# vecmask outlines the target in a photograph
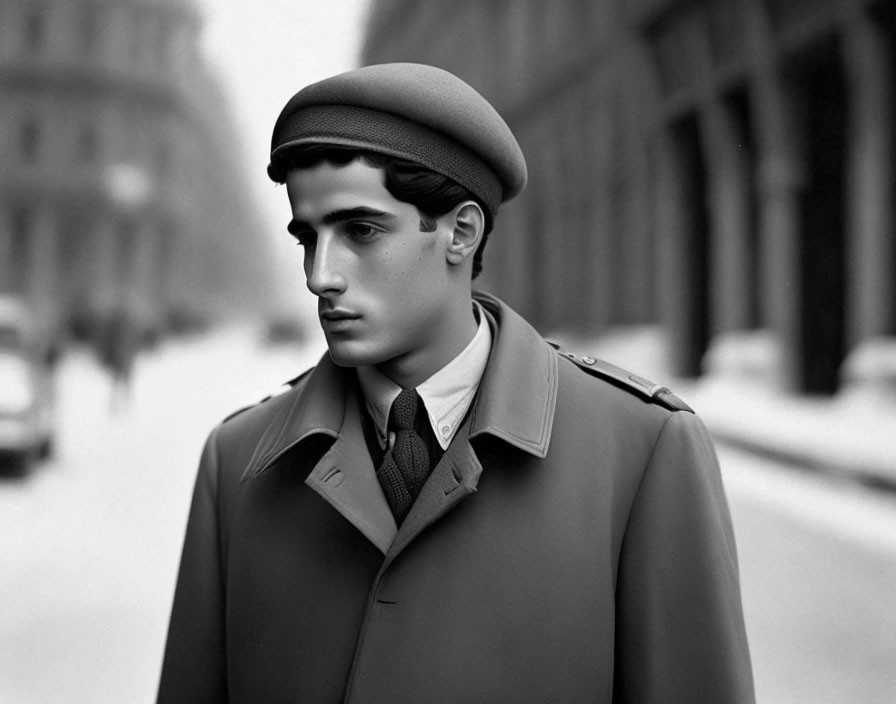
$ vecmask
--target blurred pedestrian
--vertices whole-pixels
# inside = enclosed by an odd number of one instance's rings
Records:
[[[203,454],[190,513],[162,672],[158,702],[541,702],[736,703],[753,701],[751,667],[743,621],[734,538],[715,453],[703,425],[688,407],[668,390],[587,356],[560,353],[501,300],[471,289],[498,206],[523,190],[527,176],[524,158],[508,126],[479,94],[448,72],[422,65],[389,64],[363,68],[307,86],[288,102],[274,126],[269,176],[286,187],[293,217],[287,229],[303,248],[306,285],[317,297],[329,354],[280,394],[232,416],[212,431]]]
[[[111,381],[110,398],[110,407],[113,413],[119,411],[129,403],[134,363],[138,347],[138,340],[136,327],[129,312],[123,309],[115,309],[104,321],[101,329],[100,350],[101,363],[109,372]]]

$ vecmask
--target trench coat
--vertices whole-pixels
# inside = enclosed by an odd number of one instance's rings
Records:
[[[491,355],[472,409],[391,543],[382,534],[381,501],[369,501],[379,490],[361,427],[354,371],[335,366],[326,356],[286,392],[235,415],[214,429],[205,445],[196,482],[176,588],[158,695],[160,704],[290,702],[617,702],[677,704],[753,702],[753,684],[740,595],[735,541],[715,453],[701,420],[667,397],[588,369],[588,364],[554,350],[514,311],[493,297],[480,297],[495,331]]]

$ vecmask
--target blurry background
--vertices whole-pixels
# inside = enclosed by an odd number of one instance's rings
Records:
[[[479,282],[523,313],[546,335],[674,386],[703,417],[717,438],[739,543],[745,606],[760,702],[896,702],[896,340],[896,45],[896,6],[889,0],[331,0],[326,3],[284,0],[0,0],[0,453],[0,702],[148,702],[153,698],[194,469],[205,433],[225,415],[309,367],[324,350],[302,281],[301,254],[285,235],[287,197],[265,177],[270,129],[282,105],[302,85],[363,63],[419,61],[448,68],[480,90],[509,121],[528,158],[531,181],[522,196],[502,209]]]

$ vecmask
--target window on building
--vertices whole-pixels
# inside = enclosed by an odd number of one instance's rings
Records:
[[[129,220],[121,224],[118,231],[118,245],[116,269],[119,285],[125,287],[131,282],[136,270],[137,238],[137,225]]]
[[[835,0],[765,0],[766,9],[776,31],[784,31],[826,13],[833,15],[837,7]]]
[[[716,0],[705,4],[709,26],[709,40],[714,63],[718,67],[723,67],[747,60],[748,48],[744,28],[748,25],[743,13],[743,5],[735,0]]]
[[[172,50],[171,39],[173,31],[173,27],[171,21],[164,20],[159,23],[155,39],[155,51],[158,63],[162,67],[171,67]]]
[[[101,35],[101,25],[100,8],[88,5],[82,8],[78,23],[79,43],[79,47],[86,57],[96,54],[100,43]]]
[[[702,57],[700,53],[703,38],[702,34],[706,31],[706,23],[700,6],[687,7],[679,12],[664,17],[647,30],[653,52],[663,94],[669,96],[693,87],[702,74]]]
[[[14,291],[21,291],[25,285],[28,260],[28,247],[32,225],[32,217],[28,208],[20,207],[12,211],[10,219],[11,232],[10,251],[10,265],[7,270],[12,278],[10,289]]]
[[[156,174],[159,179],[163,179],[170,175],[172,168],[172,151],[169,144],[163,141],[157,147],[155,155],[155,168]]]
[[[47,26],[44,7],[29,7],[25,17],[23,37],[26,48],[30,51],[38,51],[42,49],[46,40]]]
[[[80,125],[78,132],[77,139],[77,160],[80,162],[93,162],[97,160],[99,152],[99,138],[96,127],[91,123]]]
[[[29,163],[37,160],[40,152],[41,134],[40,127],[36,119],[32,118],[27,118],[21,125],[19,138],[20,148],[20,152],[24,161]]]
[[[167,49],[167,39],[166,34],[167,28],[163,19],[156,18],[149,24],[147,41],[149,45],[148,52],[154,67],[160,68],[165,65]]]
[[[155,38],[157,31],[157,22],[150,12],[138,12],[134,17],[135,47],[134,55],[138,58],[141,70],[153,70],[156,65],[157,58],[155,54],[156,43]]]

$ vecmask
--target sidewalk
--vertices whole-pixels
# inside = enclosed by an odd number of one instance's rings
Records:
[[[827,471],[896,489],[896,398],[874,398],[868,391],[826,398],[807,398],[751,387],[745,382],[704,379],[684,385],[681,392],[700,415],[718,441],[809,468]]]
[[[642,328],[618,329],[598,338],[578,338],[561,335],[552,336],[565,348],[577,354],[589,354],[606,360],[667,386],[694,408],[718,441],[793,464],[847,476],[896,490],[896,394],[870,390],[844,391],[833,397],[810,397],[787,394],[749,373],[708,375],[697,379],[677,379],[668,371],[661,332],[648,326]]]

